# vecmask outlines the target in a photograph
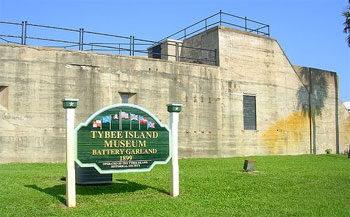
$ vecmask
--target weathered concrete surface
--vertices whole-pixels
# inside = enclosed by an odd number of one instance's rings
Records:
[[[47,162],[63,161],[65,156],[64,123],[64,111],[61,104],[61,98],[79,98],[76,123],[84,121],[95,111],[110,104],[121,103],[119,92],[125,92],[136,93],[132,103],[138,104],[153,112],[164,122],[168,123],[168,113],[165,105],[170,102],[186,103],[186,99],[192,101],[193,97],[198,99],[205,94],[206,102],[211,95],[210,90],[215,90],[218,83],[219,68],[197,64],[181,63],[137,57],[130,57],[83,52],[61,50],[24,46],[6,45],[2,44],[0,48],[0,77],[1,85],[8,86],[9,90],[9,102],[8,109],[1,110],[0,151],[1,162],[14,162],[18,161],[27,162]],[[182,137],[186,134],[184,124],[193,123],[204,123],[204,119],[199,121],[185,104],[181,123]],[[205,121],[209,122],[213,118],[209,116]],[[185,145],[190,147],[193,143]],[[213,102],[216,97],[214,93]],[[217,133],[213,129],[213,134]],[[202,88],[206,89],[203,93]]]
[[[311,108],[305,105],[304,113],[310,113],[311,117],[310,121],[312,133],[311,141],[313,153],[321,154],[325,153],[325,150],[331,148],[333,153],[343,153],[350,143],[350,131],[349,124],[350,116],[339,99],[339,84],[338,77],[335,72],[305,67],[293,66],[307,88],[308,92],[307,94],[310,98]],[[299,92],[300,103],[309,104],[308,102],[309,98],[300,98],[301,92]]]
[[[65,161],[65,147],[64,110],[61,104],[61,98],[80,98],[76,112],[76,124],[86,120],[92,113],[105,106],[121,102],[120,93],[135,93],[130,102],[149,109],[164,122],[168,124],[168,115],[165,105],[170,102],[180,103],[184,105],[180,118],[179,131],[179,157],[221,157],[251,155],[290,154],[301,154],[310,153],[310,117],[303,111],[309,106],[308,101],[307,87],[292,66],[276,40],[222,27],[217,27],[183,41],[184,45],[213,49],[218,49],[217,59],[220,66],[216,66],[154,59],[143,57],[133,57],[15,45],[0,44],[0,86],[8,86],[8,108],[0,107],[0,162],[50,162]],[[334,112],[334,90],[329,90],[321,117],[325,116],[324,125],[330,126],[324,130],[317,128],[318,153],[323,152],[326,147],[334,147],[335,126],[328,118],[328,112]],[[243,94],[252,94],[256,96],[257,121],[257,130],[243,130]],[[350,137],[345,131],[350,128],[350,120],[343,107],[338,106],[339,124],[339,143],[342,150]],[[208,55],[205,53],[193,54],[193,56]],[[186,52],[183,48],[181,56]]]
[[[206,31],[188,38],[183,41],[183,47],[180,54],[181,58],[179,59],[184,62],[189,62],[205,64],[210,65],[220,65],[218,51],[219,53],[219,32],[217,26]],[[194,48],[200,48],[198,49],[192,49]]]
[[[305,88],[276,40],[227,28],[221,27],[219,30],[219,56],[221,71],[221,76],[232,83],[233,88],[230,91],[227,87],[224,97],[224,101],[232,101],[230,106],[223,106],[223,113],[228,115],[222,118],[223,129],[233,129],[235,137],[228,137],[231,132],[224,133],[229,139],[223,144],[223,149],[232,150],[232,152],[227,152],[228,155],[236,154],[239,155],[245,155],[249,153],[256,154],[296,154],[309,153],[309,130],[307,118],[301,114],[301,109],[298,103],[297,94],[298,90]],[[242,102],[242,94],[251,94],[256,96],[257,112],[257,131],[243,131]],[[228,122],[227,119],[232,111],[234,120]]]

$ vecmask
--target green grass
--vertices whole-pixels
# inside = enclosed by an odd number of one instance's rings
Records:
[[[77,186],[77,207],[72,209],[65,208],[65,183],[59,179],[65,175],[65,164],[0,164],[0,216],[102,216],[350,216],[350,160],[343,155],[304,155],[300,156],[281,156],[255,157],[257,164],[255,173],[242,173],[244,158],[206,159],[186,159],[180,160],[180,196],[176,198],[169,197],[169,165],[158,165],[149,173],[135,173],[115,174],[114,184],[102,186]]]

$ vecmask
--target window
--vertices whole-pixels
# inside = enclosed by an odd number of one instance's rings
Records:
[[[6,86],[0,86],[0,105],[6,108],[7,110],[8,106],[8,87]]]
[[[136,94],[134,93],[127,93],[123,92],[125,93],[119,93],[121,98],[121,102],[124,103],[134,103],[135,105],[135,102],[130,102],[130,99]],[[134,100],[133,100],[131,101],[136,101]]]
[[[121,93],[120,96],[121,94],[122,103],[128,103],[129,99],[129,94]]]
[[[243,98],[243,107],[244,125],[244,130],[255,130],[257,129],[256,124],[256,97],[254,96],[248,95],[244,95]]]

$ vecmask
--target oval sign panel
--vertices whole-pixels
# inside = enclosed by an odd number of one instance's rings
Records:
[[[119,104],[106,107],[93,114],[85,123],[81,123],[75,130],[75,159],[79,166],[84,167],[93,167],[102,174],[106,173],[150,171],[155,164],[164,164],[168,162],[170,158],[170,131],[168,127],[160,122],[152,113],[141,107],[130,104]]]

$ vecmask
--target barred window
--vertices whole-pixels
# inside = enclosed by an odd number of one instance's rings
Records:
[[[244,125],[244,130],[255,130],[257,129],[256,122],[256,97],[251,95],[244,95],[243,98],[243,107]]]

